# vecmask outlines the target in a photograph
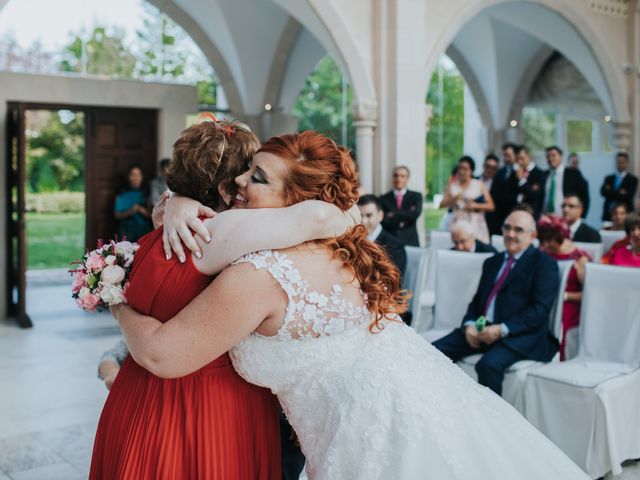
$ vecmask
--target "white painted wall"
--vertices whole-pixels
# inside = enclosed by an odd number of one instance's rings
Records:
[[[465,84],[464,93],[464,135],[463,148],[464,154],[471,156],[476,161],[476,175],[482,172],[482,163],[487,153],[486,136],[486,130],[483,124],[475,101],[469,89]]]
[[[119,80],[108,80],[96,78],[84,78],[68,76],[49,76],[0,72],[0,188],[3,198],[6,186],[6,128],[7,102],[12,101],[132,108],[153,108],[159,110],[158,134],[159,138],[158,151],[159,158],[170,156],[173,143],[180,133],[186,126],[186,115],[197,112],[197,89],[192,86],[153,83]],[[4,253],[6,249],[6,206],[3,200],[0,204],[0,247],[3,257],[0,267],[0,319],[6,315],[6,266],[4,262]]]

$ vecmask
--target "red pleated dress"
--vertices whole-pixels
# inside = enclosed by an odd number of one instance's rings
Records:
[[[232,480],[281,479],[281,462],[279,428],[279,411],[276,398],[268,390],[248,383],[235,372],[228,355],[224,354],[194,373],[178,379],[162,379],[152,374],[136,363],[130,356],[126,359],[113,384],[100,418],[95,439],[89,479],[123,479],[148,480],[173,479]],[[190,259],[182,265],[177,260],[166,262],[162,247],[162,228],[144,237],[136,254],[127,297],[130,305],[141,313],[152,316],[164,322],[174,316],[211,282],[211,278],[197,271]]]

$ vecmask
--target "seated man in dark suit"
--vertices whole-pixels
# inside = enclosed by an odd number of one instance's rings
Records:
[[[474,253],[497,253],[496,249],[491,245],[487,244],[476,239],[473,226],[468,222],[464,220],[458,220],[450,226],[451,236],[453,244],[452,250]]]
[[[577,195],[569,194],[564,199],[562,206],[563,217],[569,226],[571,235],[571,240],[576,242],[595,243],[601,243],[601,237],[598,231],[584,222],[582,218],[583,214],[583,205],[581,200]]]
[[[381,224],[384,217],[384,213],[380,201],[376,196],[368,194],[359,198],[358,205],[362,219],[362,224],[366,226],[369,239],[385,248],[391,259],[399,269],[401,274],[404,274],[407,260],[405,248],[403,243],[395,237],[384,230]]]
[[[556,260],[531,245],[536,236],[536,226],[534,218],[526,211],[514,211],[506,219],[503,225],[504,242],[506,251],[488,258],[484,263],[478,289],[463,319],[461,327],[435,342],[434,346],[454,361],[478,353],[484,353],[476,366],[479,382],[501,395],[504,371],[515,362],[526,359],[546,362],[550,361],[558,348],[558,343],[550,333],[548,327],[551,308],[558,293],[559,283],[559,272]],[[487,319],[486,326],[482,327],[481,315]]]
[[[384,219],[382,225],[388,232],[396,237],[406,245],[415,246],[419,246],[419,240],[417,228],[417,222],[422,213],[422,195],[418,192],[412,191],[407,188],[410,175],[409,169],[404,166],[399,166],[394,169],[393,176],[393,182],[394,188],[380,198],[384,215]]]

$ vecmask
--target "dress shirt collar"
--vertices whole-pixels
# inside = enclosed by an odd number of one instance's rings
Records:
[[[383,229],[380,223],[374,230],[373,232],[368,233],[367,238],[369,240],[373,242],[375,242],[382,232]]]
[[[404,197],[408,189],[406,187],[401,190],[396,190],[395,188],[393,189],[394,195],[394,197],[400,194]]]
[[[536,167],[535,162],[531,161],[527,167],[526,169],[528,173],[529,172],[530,172]]]

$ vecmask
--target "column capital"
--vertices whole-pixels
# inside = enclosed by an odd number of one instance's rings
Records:
[[[632,134],[632,123],[628,122],[613,122],[613,136],[615,145],[614,147],[621,151],[628,152],[631,146]]]
[[[355,102],[352,106],[352,111],[354,119],[354,123],[363,122],[372,122],[374,127],[377,123],[377,103],[373,101],[363,101],[359,102]]]

